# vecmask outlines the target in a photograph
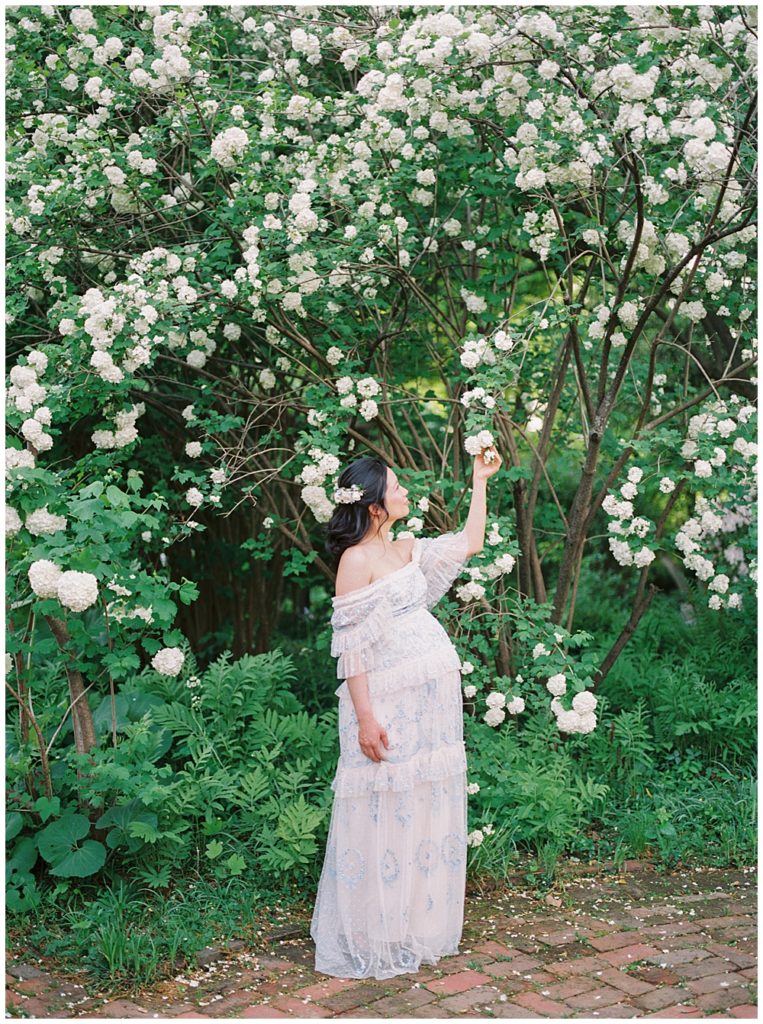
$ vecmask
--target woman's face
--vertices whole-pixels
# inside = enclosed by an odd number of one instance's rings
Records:
[[[407,516],[410,508],[410,504],[408,498],[408,490],[400,484],[395,473],[392,469],[388,468],[387,473],[387,487],[385,497],[385,502],[390,518],[395,519],[399,519]]]

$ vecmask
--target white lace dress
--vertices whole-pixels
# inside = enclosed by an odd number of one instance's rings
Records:
[[[386,759],[376,763],[360,751],[356,713],[346,681],[338,687],[340,756],[332,787],[334,794],[327,844],[310,930],[315,946],[315,971],[343,978],[385,978],[418,970],[422,962],[434,964],[439,957],[457,953],[462,931],[466,864],[467,805],[460,658],[445,629],[429,610],[446,593],[468,559],[467,539],[463,530],[429,538],[415,538],[410,563],[359,589],[333,599],[331,654],[338,656],[337,674],[342,680],[366,670],[374,718],[387,730],[390,748],[382,748]]]

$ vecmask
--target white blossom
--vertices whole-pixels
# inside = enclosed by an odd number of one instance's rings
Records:
[[[38,559],[31,564],[28,571],[29,582],[34,593],[41,598],[58,598],[58,584],[62,571],[58,565],[48,559]]]
[[[98,598],[98,586],[96,577],[91,573],[73,570],[69,570],[61,573],[57,581],[57,596],[61,604],[75,612],[80,612],[85,610],[96,602]]]
[[[154,669],[160,674],[172,677],[177,676],[182,668],[185,656],[182,650],[176,647],[167,647],[159,650],[152,658],[151,663]]]

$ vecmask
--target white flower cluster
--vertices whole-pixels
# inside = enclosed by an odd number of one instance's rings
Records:
[[[473,579],[471,581],[456,588],[456,594],[459,599],[466,603],[483,599],[486,592],[485,587]]]
[[[359,501],[365,491],[357,485],[353,485],[349,488],[336,488],[333,495],[334,501],[339,504],[351,504]]]
[[[727,402],[716,400],[689,420],[687,435],[680,453],[686,460],[694,460],[694,475],[708,481],[695,500],[695,514],[685,521],[676,535],[675,543],[682,556],[685,567],[708,585],[711,592],[707,603],[713,610],[741,608],[743,601],[742,591],[730,589],[747,577],[753,578],[756,569],[746,561],[744,548],[738,543],[730,544],[724,536],[740,530],[748,530],[753,520],[757,493],[757,478],[747,465],[757,458],[757,445],[739,433],[729,446],[728,438],[752,421],[756,413],[754,405],[741,404],[741,399],[735,395]],[[743,502],[731,504],[727,496],[728,484],[712,471],[721,466],[738,480],[742,488]],[[726,443],[723,447],[716,443],[716,439]]]
[[[639,245],[635,255],[634,266],[642,268],[649,274],[658,277],[665,271],[666,261],[662,251],[663,246],[656,228],[653,222],[646,218],[642,221]],[[632,247],[636,233],[636,224],[623,219],[619,224],[616,232],[618,240],[626,247]],[[623,268],[628,257],[624,252],[619,269]]]
[[[136,419],[145,413],[145,403],[140,403],[132,406],[130,409],[117,412],[115,416],[116,430],[98,429],[91,434],[91,439],[96,448],[105,450],[120,449],[135,441],[139,435],[135,425]]]
[[[511,715],[519,714],[525,710],[525,700],[519,696],[513,696],[507,704],[505,693],[498,691],[493,691],[485,698],[488,709],[484,716],[485,723],[494,728],[498,726],[504,721],[507,712]]]
[[[9,374],[11,385],[7,391],[7,399],[14,404],[17,411],[23,414],[30,413],[35,406],[40,406],[45,400],[47,396],[47,389],[38,382],[38,376],[45,373],[48,363],[48,357],[40,350],[33,350],[27,357],[27,365],[16,365],[12,367]],[[34,445],[38,451],[47,450],[52,444],[52,437],[49,445],[47,437],[37,435],[43,446]]]
[[[472,370],[477,368],[480,364],[489,365],[494,365],[498,362],[495,349],[507,356],[515,346],[515,341],[504,329],[496,331],[490,340],[482,336],[465,339],[460,356],[460,362],[466,368]]]
[[[27,449],[12,448],[6,448],[6,470],[9,472],[17,468],[34,468],[35,464],[34,455]],[[10,483],[7,488],[9,492],[13,489]]]
[[[471,390],[465,391],[461,396],[460,401],[466,408],[470,408],[473,403],[477,402],[481,402],[486,409],[491,409],[495,407],[496,401],[494,397],[486,392],[483,387],[477,387]]]
[[[96,577],[91,573],[72,570],[64,571],[55,563],[46,559],[40,559],[31,564],[28,571],[28,578],[33,592],[39,597],[45,599],[56,599],[65,607],[75,612],[81,612],[92,606],[98,600],[98,586]]]
[[[231,126],[220,133],[214,138],[211,144],[211,156],[222,168],[233,169],[241,159],[249,143],[249,138],[246,132],[241,127]]]
[[[713,476],[713,468],[723,466],[731,456],[732,460],[728,467],[731,472],[744,474],[744,468],[732,456],[739,455],[745,464],[757,458],[757,446],[755,442],[749,442],[740,435],[736,437],[728,452],[719,445],[714,445],[711,454],[709,449],[712,442],[704,442],[703,449],[704,459],[698,458],[702,436],[726,440],[738,427],[738,423],[729,414],[728,404],[716,400],[701,413],[691,417],[688,427],[688,435],[681,449],[683,459],[694,460],[694,474],[701,479]],[[736,412],[739,423],[746,424],[755,412],[755,407],[745,405]]]
[[[547,687],[553,696],[550,706],[555,715],[557,726],[560,732],[589,734],[596,727],[597,721],[595,710],[597,703],[597,699],[594,694],[589,691],[583,691],[578,693],[573,697],[571,710],[566,710],[563,706],[560,699],[566,688],[566,678],[562,672],[548,679]]]
[[[177,676],[182,668],[185,656],[182,650],[176,647],[167,647],[159,650],[152,658],[151,663],[154,669],[160,674],[172,677]]]
[[[292,223],[296,232],[308,234],[319,227],[319,217],[312,208],[312,198],[311,194],[317,187],[317,183],[312,177],[306,177],[300,181],[294,194],[290,197],[288,205],[290,212],[294,215]],[[310,275],[315,277],[315,288],[320,284],[320,278],[316,275]]]
[[[623,537],[643,540],[653,528],[651,521],[643,517],[634,516],[633,498],[639,493],[637,484],[643,479],[643,470],[635,465],[628,472],[627,481],[620,489],[621,500],[615,494],[609,493],[602,503],[603,510],[613,518],[608,525],[609,531]],[[650,564],[655,558],[655,553],[646,545],[632,546],[629,540],[619,540],[615,537],[609,537],[609,548],[617,562],[623,566],[631,565],[642,568]]]
[[[295,479],[305,485],[301,491],[301,497],[311,510],[317,521],[323,523],[329,520],[334,509],[335,505],[326,492],[324,482],[329,475],[336,474],[340,465],[339,459],[333,454],[324,452],[316,447],[311,447],[308,453],[313,462],[306,464]],[[331,492],[336,490],[336,480]]]
[[[738,544],[728,544],[724,541],[717,545],[720,558],[729,566],[728,572],[720,572],[714,561],[703,554],[703,548],[707,554],[714,539],[750,526],[753,520],[754,496],[751,492],[749,503],[727,508],[720,502],[710,500],[700,495],[696,498],[695,515],[685,521],[676,535],[676,546],[682,555],[685,567],[696,575],[699,580],[708,583],[708,589],[712,592],[708,600],[709,607],[717,611],[722,608],[737,609],[742,606],[744,596],[738,591],[730,591],[732,580],[730,574],[738,581],[753,574],[753,568],[746,562],[744,549]]]
[[[475,339],[466,339],[460,357],[460,361],[463,366],[468,369],[474,369],[481,363],[490,364],[494,364],[496,360],[495,356],[487,340],[483,337],[478,337]]]
[[[341,407],[353,409],[357,407],[361,415],[367,422],[378,415],[378,406],[373,397],[381,392],[381,387],[374,377],[366,377],[355,381],[349,375],[337,379],[336,386],[338,394],[342,396],[339,403]],[[358,407],[358,397],[353,392],[353,386],[363,400]]]
[[[476,435],[471,435],[466,437],[464,443],[465,450],[471,455],[475,457],[486,450],[494,446],[494,438],[491,432],[485,429],[479,431]],[[485,462],[492,461],[488,458],[488,454],[486,451],[485,456]]]
[[[292,49],[299,53],[304,54],[308,64],[315,65],[319,63],[321,59],[321,54],[320,41],[316,35],[307,32],[301,28],[291,29],[290,37]]]
[[[52,514],[48,512],[47,505],[46,506],[36,509],[27,516],[25,524],[27,531],[34,536],[40,536],[57,533],[67,528],[67,521],[65,517]]]

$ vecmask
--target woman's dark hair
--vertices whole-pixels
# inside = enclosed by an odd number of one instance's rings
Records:
[[[337,481],[337,487],[350,488],[355,484],[364,492],[357,501],[350,503],[337,503],[333,512],[325,528],[325,548],[335,559],[336,566],[345,549],[358,543],[366,534],[371,524],[371,518],[368,509],[369,505],[376,504],[386,510],[385,497],[387,486],[387,466],[381,459],[374,457],[362,457],[345,467]]]

